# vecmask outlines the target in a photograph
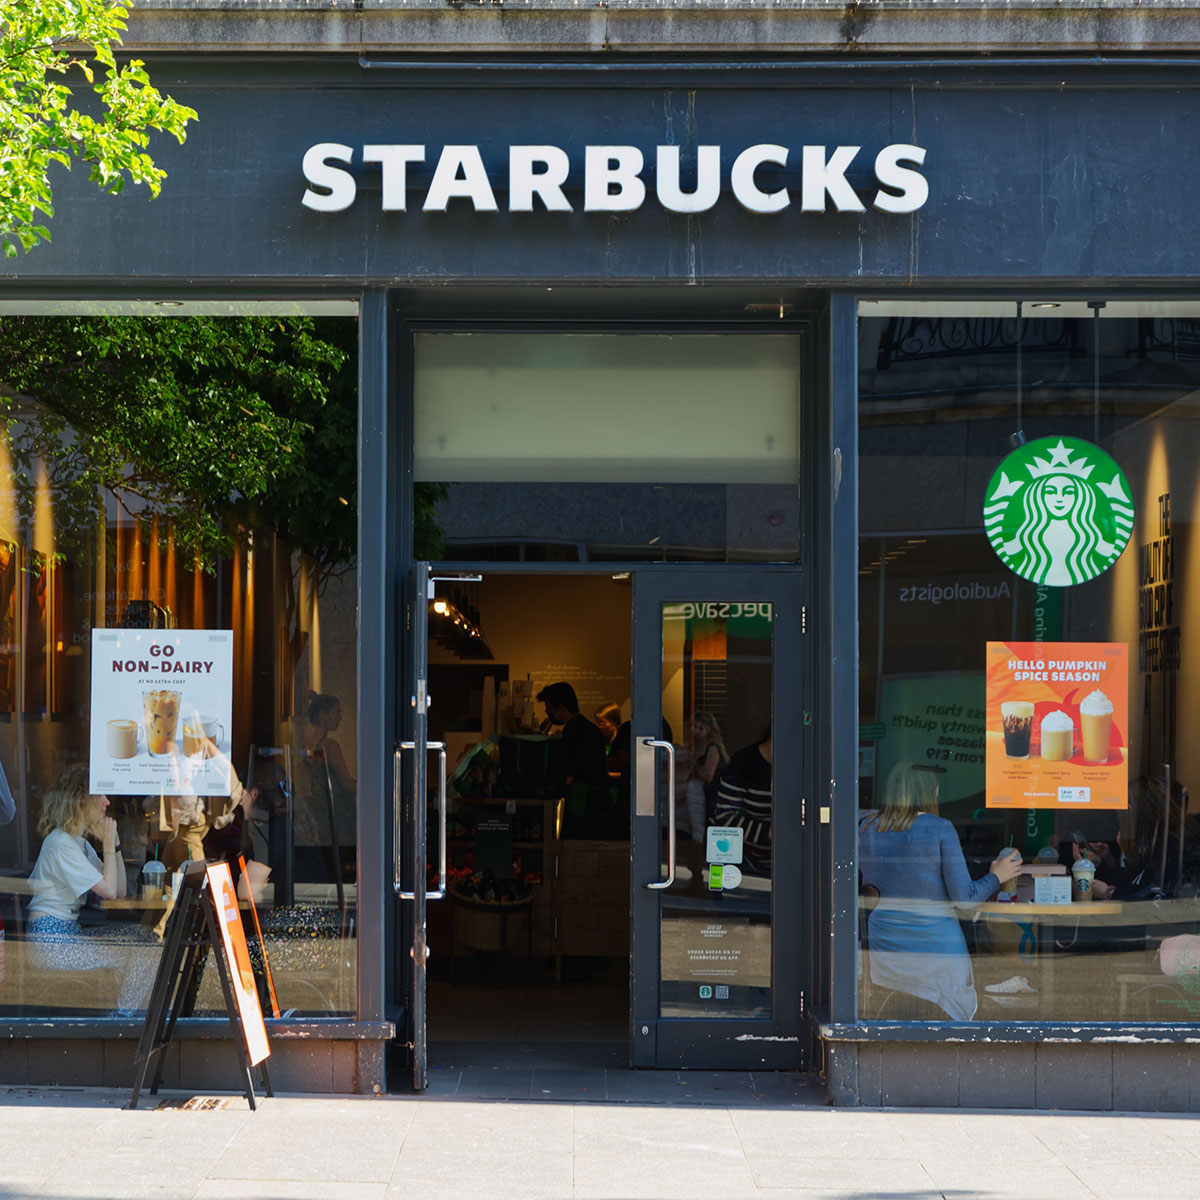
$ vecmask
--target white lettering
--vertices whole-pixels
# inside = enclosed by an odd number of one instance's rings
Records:
[[[837,146],[827,161],[825,147],[805,145],[802,150],[801,210],[807,212],[824,212],[826,194],[833,200],[836,211],[860,212],[866,209],[844,176],[861,147],[856,146]]]
[[[471,145],[448,145],[443,148],[423,206],[424,211],[446,211],[450,200],[455,198],[470,199],[476,211],[499,212],[498,206],[477,146]]]
[[[547,211],[569,212],[574,210],[561,189],[569,174],[569,158],[561,148],[549,145],[510,146],[509,157],[509,212],[533,212],[535,195],[541,200]]]
[[[363,147],[363,163],[381,163],[382,172],[382,211],[406,211],[407,164],[424,162],[426,148],[422,145],[369,145]]]
[[[696,187],[691,193],[682,192],[680,185],[680,146],[658,146],[656,159],[657,173],[656,195],[663,207],[669,211],[683,213],[693,213],[707,211],[716,205],[720,194],[720,146],[697,146]]]
[[[337,160],[349,164],[353,157],[352,147],[337,143],[319,143],[309,148],[302,161],[303,174],[308,183],[316,187],[328,189],[328,195],[313,191],[311,187],[305,192],[301,202],[305,206],[317,212],[336,212],[348,209],[356,197],[356,185],[352,176],[345,170],[331,166],[329,160]]]
[[[896,195],[881,190],[875,195],[874,206],[878,209],[892,213],[906,213],[918,210],[926,203],[929,192],[928,182],[922,173],[899,164],[911,163],[917,166],[923,165],[926,155],[925,148],[909,144],[892,144],[880,151],[875,160],[875,174],[878,181],[883,187],[896,189],[900,194]]]
[[[731,184],[735,197],[742,206],[751,212],[764,213],[778,212],[787,207],[791,201],[785,187],[771,193],[761,191],[755,182],[755,172],[761,164],[771,162],[786,167],[789,152],[785,147],[773,144],[759,144],[746,149],[735,159],[731,173]]]
[[[640,207],[645,199],[645,183],[639,178],[645,162],[643,155],[639,148],[628,146],[587,146],[585,150],[584,211],[632,211]]]

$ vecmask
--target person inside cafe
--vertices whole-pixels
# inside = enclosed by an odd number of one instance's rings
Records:
[[[614,837],[614,807],[610,793],[605,741],[600,729],[581,713],[574,688],[568,682],[555,682],[540,690],[535,698],[544,705],[547,722],[552,726],[561,726],[561,771],[565,782],[563,832],[564,837],[603,838]]]
[[[717,777],[713,824],[722,827],[739,827],[743,829],[743,871],[750,875],[769,878],[771,874],[773,805],[772,760],[772,734],[769,726],[758,741],[735,752]]]
[[[152,932],[141,924],[102,920],[97,924],[81,925],[80,915],[89,896],[101,901],[123,899],[129,890],[114,817],[108,815],[110,802],[107,796],[90,794],[87,764],[74,764],[64,769],[44,798],[38,828],[44,839],[30,877],[32,896],[28,905],[26,938],[32,965],[51,971],[78,972],[111,967],[122,976],[116,1011],[122,1015],[144,1008],[157,964],[157,953],[136,952],[139,945],[148,949],[157,943]]]
[[[607,703],[597,709],[594,715],[595,723],[600,730],[604,738],[606,747],[606,753],[611,754],[618,731],[622,723],[620,707],[613,703]]]
[[[972,964],[954,904],[984,902],[1020,873],[1021,855],[1015,848],[1000,851],[983,877],[972,881],[954,825],[938,815],[939,768],[902,760],[889,771],[882,808],[868,813],[860,824],[859,853],[863,890],[876,898],[868,919],[870,982],[895,994],[895,1003],[889,999],[886,1016],[910,1019],[973,1019],[978,1007]]]

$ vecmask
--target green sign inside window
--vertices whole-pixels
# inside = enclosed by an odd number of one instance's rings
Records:
[[[999,558],[1015,573],[1031,582],[1057,587],[1073,586],[1099,576],[1117,560],[1131,537],[1135,512],[1128,482],[1117,463],[1096,444],[1070,437],[1048,437],[1029,442],[1006,456],[987,485],[983,509],[985,530]]]

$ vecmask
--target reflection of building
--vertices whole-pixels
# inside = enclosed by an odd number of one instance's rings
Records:
[[[297,1011],[277,1040],[297,1086],[364,1091],[421,1077],[420,1051],[452,1005],[424,1004],[425,947],[435,1000],[450,932],[437,906],[393,899],[422,877],[422,767],[403,755],[419,729],[474,746],[509,705],[523,734],[542,719],[530,685],[571,678],[590,702],[620,704],[637,744],[617,783],[630,789],[628,868],[630,962],[621,961],[618,1039],[629,1059],[648,1066],[822,1067],[839,1102],[1077,1104],[1077,1078],[1097,1078],[1094,1096],[1136,1108],[1196,1104],[1183,1042],[1195,1036],[1196,1004],[1154,964],[1154,945],[1194,914],[1197,683],[1185,620],[1195,576],[1197,289],[1190,141],[1200,115],[1193,65],[1173,57],[1197,32],[1191,10],[1105,7],[1106,61],[1096,61],[1091,17],[982,2],[989,20],[942,5],[871,6],[866,24],[829,5],[673,5],[669,22],[616,6],[597,16],[554,3],[503,17],[467,7],[330,9],[315,23],[218,4],[202,54],[174,6],[147,0],[130,33],[166,86],[204,111],[186,146],[160,149],[170,177],[155,204],[91,195],[78,173],[63,181],[52,243],[0,270],[8,302],[79,314],[112,303],[150,323],[216,314],[355,320],[359,396],[304,408],[308,376],[281,369],[239,397],[302,410],[313,477],[282,514],[258,494],[237,509],[251,538],[203,571],[149,528],[137,501],[108,516],[102,566],[66,556],[60,571],[41,525],[16,544],[37,571],[0,565],[0,625],[11,611],[10,665],[0,664],[0,755],[23,755],[31,800],[78,738],[80,676],[56,635],[116,623],[130,598],[152,600],[186,626],[237,630],[236,761],[292,771],[310,731],[299,718],[309,689],[341,699],[337,741],[357,786],[356,886],[275,930]],[[1056,852],[1067,832],[1118,845],[1114,873],[1130,897],[1061,925],[984,910],[970,927],[981,1015],[965,1028],[898,1027],[857,988],[856,799],[870,804],[881,769],[918,751],[948,752],[947,811],[976,875],[1005,842]],[[662,776],[692,748],[686,724],[700,706],[720,716],[733,750],[771,723],[787,768],[775,798],[773,870],[753,938],[771,937],[770,1015],[721,1009],[718,993],[663,996],[659,951],[691,961],[672,939],[721,908],[691,838],[691,891],[663,899]],[[986,641],[1122,643],[1130,648],[1129,809],[1095,826],[1056,807],[997,815],[977,755],[978,728]],[[1131,547],[1099,578],[1068,588],[1037,586],[1007,572],[986,540],[980,506],[989,478],[1017,435],[1063,434],[1102,444],[1130,479],[1137,516]],[[459,588],[478,573],[491,663],[441,658],[418,638],[429,598],[411,580],[426,557]],[[662,607],[692,602],[772,604],[770,678],[740,637],[680,637]],[[900,213],[875,172],[885,146],[914,145],[928,199]],[[672,145],[682,150],[681,194],[701,189],[696,148],[719,147],[711,206],[671,196]],[[358,554],[306,554],[304,536],[347,509]],[[612,127],[643,170],[595,188]],[[292,844],[284,784],[274,781],[266,836]],[[541,148],[563,183],[520,175],[521,148]],[[311,145],[347,205],[331,205],[303,163]],[[293,443],[281,437],[238,462],[288,462]],[[924,743],[896,718],[955,721]],[[426,206],[446,145],[461,156]],[[208,462],[245,447],[234,437],[205,448]],[[36,473],[20,519],[38,525]],[[242,55],[236,87],[215,49]],[[22,864],[32,847],[28,812],[15,857]],[[472,849],[464,820],[450,866]],[[833,159],[859,146],[843,176]],[[545,854],[545,828],[524,849]]]

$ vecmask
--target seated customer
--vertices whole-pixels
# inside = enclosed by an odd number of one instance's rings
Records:
[[[970,958],[953,903],[985,901],[1019,873],[1021,858],[1017,850],[1002,851],[982,878],[972,881],[954,825],[937,815],[939,770],[907,761],[898,763],[888,775],[883,809],[869,813],[860,825],[859,855],[863,888],[877,888],[879,899],[868,919],[871,982],[937,1008],[926,1012],[916,1003],[903,1010],[889,1010],[891,1016],[973,1019],[978,1006]]]
[[[87,766],[78,763],[63,770],[51,791],[45,797],[38,829],[45,837],[30,878],[33,894],[29,903],[27,933],[31,964],[53,971],[79,971],[105,967],[116,968],[123,976],[117,1010],[129,1013],[145,1006],[157,961],[158,953],[133,954],[139,943],[149,950],[156,944],[152,933],[140,925],[109,923],[84,928],[78,918],[89,892],[101,900],[124,898],[127,888],[126,873],[117,838],[117,822],[107,814],[110,802],[106,796],[89,794]],[[95,839],[102,847],[100,856],[87,839]]]

